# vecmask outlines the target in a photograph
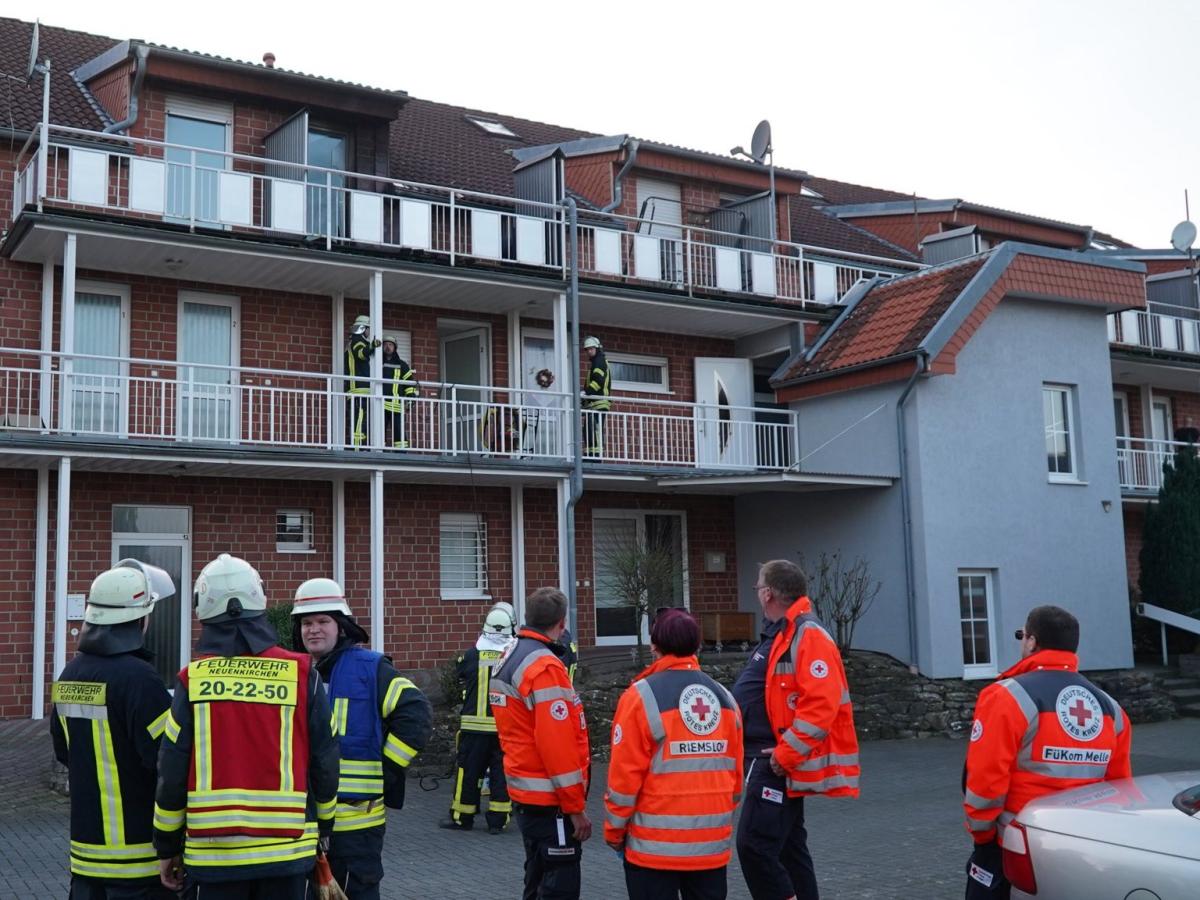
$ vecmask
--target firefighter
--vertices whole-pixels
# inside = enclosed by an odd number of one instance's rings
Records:
[[[385,442],[396,448],[407,449],[409,445],[407,438],[406,417],[409,405],[405,398],[416,398],[419,393],[418,386],[413,382],[417,373],[399,356],[397,350],[398,343],[395,335],[385,334],[382,340],[383,377],[385,381]]]
[[[584,385],[584,411],[583,432],[584,454],[590,456],[600,456],[603,449],[603,416],[610,409],[611,377],[609,366],[600,340],[594,336],[588,336],[583,343],[584,351],[588,360],[587,367],[588,372]]]
[[[566,668],[570,682],[574,685],[578,663],[578,647],[571,632],[565,627],[557,642],[562,648],[561,660]]]
[[[1009,898],[1011,888],[1002,871],[1003,829],[1029,801],[1046,794],[1097,782],[1130,777],[1131,724],[1119,704],[1078,672],[1079,623],[1071,613],[1056,606],[1041,606],[1029,611],[1024,628],[1015,633],[1021,644],[1021,660],[983,690],[978,697],[964,771],[964,805],[966,825],[976,844],[967,865],[966,898]]]
[[[326,848],[332,831],[338,787],[338,745],[331,731],[329,702],[309,656],[282,649],[265,613],[266,599],[259,573],[244,560],[223,553],[203,568],[195,583],[194,607],[203,628],[195,659],[179,674],[159,756],[159,778],[154,813],[154,840],[163,884],[176,891],[182,887],[182,867],[198,884],[204,900],[301,900],[319,847]]]
[[[848,688],[839,649],[813,613],[804,572],[787,560],[775,560],[761,565],[755,590],[767,624],[761,641],[732,689],[743,716],[747,770],[744,801],[736,841],[739,860],[750,894],[757,900],[777,900],[794,897],[800,900],[819,897],[804,821],[804,800],[807,795],[857,796],[859,775],[858,748]]]
[[[504,652],[515,639],[516,628],[515,613],[510,603],[498,602],[488,613],[481,633],[474,646],[458,657],[456,669],[463,700],[457,744],[455,791],[449,818],[439,822],[439,828],[471,830],[481,803],[481,791],[484,778],[488,779],[490,794],[486,818],[489,834],[500,834],[509,822],[512,806],[504,776],[503,759],[488,696],[491,677]]]
[[[175,585],[165,570],[126,558],[94,579],[89,591],[78,652],[52,687],[51,733],[56,758],[68,768],[71,805],[70,900],[163,898],[171,896],[159,882],[157,858],[151,840],[158,749],[172,698],[153,666],[144,639],[155,604],[175,596]]]
[[[741,793],[743,762],[742,725],[737,705],[729,691],[701,671],[696,655],[700,644],[699,625],[685,610],[671,609],[658,615],[649,635],[655,661],[638,675],[620,699],[613,722],[604,832],[605,843],[623,855],[628,896],[633,900],[723,900],[726,896],[726,867],[731,856],[733,814]]]
[[[299,585],[293,603],[293,646],[307,651],[327,688],[333,713],[334,731],[341,753],[337,811],[328,856],[334,877],[352,900],[377,900],[383,872],[382,853],[386,822],[386,808],[401,809],[404,803],[407,766],[427,744],[431,731],[431,708],[423,693],[408,679],[400,675],[385,655],[359,646],[370,639],[364,630],[354,621],[340,584],[329,578],[313,578]]]
[[[557,641],[566,627],[567,599],[561,591],[547,586],[534,591],[526,601],[526,623],[491,680],[490,701],[504,755],[504,771],[525,847],[524,900],[579,900],[581,843],[589,838],[593,827],[585,811],[590,765],[588,734],[581,701],[570,684]]]
[[[370,339],[370,318],[361,314],[354,321],[346,346],[345,359],[346,390],[350,396],[347,401],[347,429],[351,446],[356,450],[368,442],[369,428],[369,398],[372,393],[371,378],[371,356],[382,343],[379,339]]]

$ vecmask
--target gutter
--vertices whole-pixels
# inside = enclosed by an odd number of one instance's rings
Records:
[[[582,405],[581,392],[577,387],[572,393],[572,430],[574,447],[571,472],[569,478],[569,494],[565,510],[566,558],[563,563],[567,576],[569,626],[573,635],[578,635],[577,622],[578,608],[577,604],[578,582],[576,575],[575,516],[576,506],[583,493],[582,454]],[[567,212],[569,227],[570,268],[568,290],[569,338],[573,362],[577,367],[580,356],[579,290],[578,253],[578,210],[574,199],[568,196],[562,202]]]
[[[139,117],[139,100],[146,73],[149,54],[149,48],[144,44],[138,44],[135,49],[136,69],[130,96],[128,116],[121,121],[110,124],[103,129],[103,133],[121,133],[126,131],[136,123]]]
[[[635,164],[640,146],[640,142],[636,139],[627,139],[625,144],[629,149],[627,159],[615,179],[613,188],[612,199],[610,203],[600,208],[599,212],[608,213],[619,207],[623,201],[623,188],[624,180],[631,168]],[[570,214],[575,215],[574,206]]]
[[[902,526],[905,566],[905,579],[909,637],[910,671],[914,674],[919,672],[919,651],[917,635],[915,569],[911,514],[911,504],[907,463],[908,453],[904,412],[906,402],[919,377],[929,371],[929,361],[927,352],[920,349],[916,367],[905,386],[897,402],[896,410],[902,510]]]

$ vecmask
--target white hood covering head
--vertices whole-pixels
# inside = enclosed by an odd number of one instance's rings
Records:
[[[516,642],[516,637],[503,633],[494,633],[484,632],[479,637],[476,643],[476,649],[481,650],[504,651],[512,644]]]

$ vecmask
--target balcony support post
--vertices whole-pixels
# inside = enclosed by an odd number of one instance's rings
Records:
[[[43,263],[42,278],[40,339],[40,348],[45,354],[40,357],[39,404],[39,421],[42,434],[50,433],[53,409],[52,404],[53,393],[52,358],[49,354],[53,351],[54,291],[55,269],[53,261],[48,260]]]
[[[339,475],[335,477],[331,483],[332,519],[332,537],[331,545],[333,579],[345,590],[345,561],[346,557],[345,534],[345,478]]]
[[[49,183],[48,171],[49,165],[49,146],[50,136],[49,131],[50,107],[51,60],[47,57],[41,67],[43,78],[42,116],[39,139],[38,156],[39,156],[37,209],[39,213],[43,211],[45,199],[48,193]]]
[[[48,540],[49,469],[42,466],[37,472],[37,492],[35,549],[33,648],[31,698],[31,717],[36,720],[43,719],[45,695],[47,590]]]
[[[512,544],[513,604],[519,622],[524,622],[524,602],[527,591],[525,549],[524,504],[524,485],[516,484],[510,488],[510,496],[512,531]]]
[[[376,468],[371,475],[370,519],[371,523],[370,536],[371,649],[384,653],[384,471]]]
[[[331,376],[328,382],[329,390],[327,401],[329,408],[330,433],[327,437],[330,449],[342,449],[346,434],[346,401],[343,391],[344,384],[335,377],[343,370],[345,363],[346,342],[344,308],[344,292],[336,292],[331,299]]]
[[[65,456],[59,461],[57,485],[57,507],[55,553],[54,612],[54,647],[53,678],[57,678],[66,664],[67,591],[68,587],[69,539],[71,487],[71,458]]]
[[[73,356],[74,350],[77,235],[72,232],[66,235],[64,246],[63,263],[63,275],[61,291],[61,310],[60,351],[63,355],[61,359],[59,396],[60,402],[60,432],[69,433],[73,429],[71,397],[72,393],[71,376],[73,368]]]
[[[371,371],[372,385],[370,411],[370,431],[369,440],[372,448],[378,450],[384,448],[384,429],[382,373],[382,353],[378,351],[371,354]],[[369,292],[369,316],[371,324],[370,336],[373,340],[381,337],[384,329],[383,322],[383,271],[374,271],[371,277]]]

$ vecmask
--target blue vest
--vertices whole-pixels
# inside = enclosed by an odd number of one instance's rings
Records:
[[[383,794],[383,727],[377,685],[377,670],[382,654],[354,646],[343,651],[335,663],[331,675],[329,689],[333,713],[332,718],[333,731],[339,742],[341,756],[338,798],[344,801],[382,798]]]

